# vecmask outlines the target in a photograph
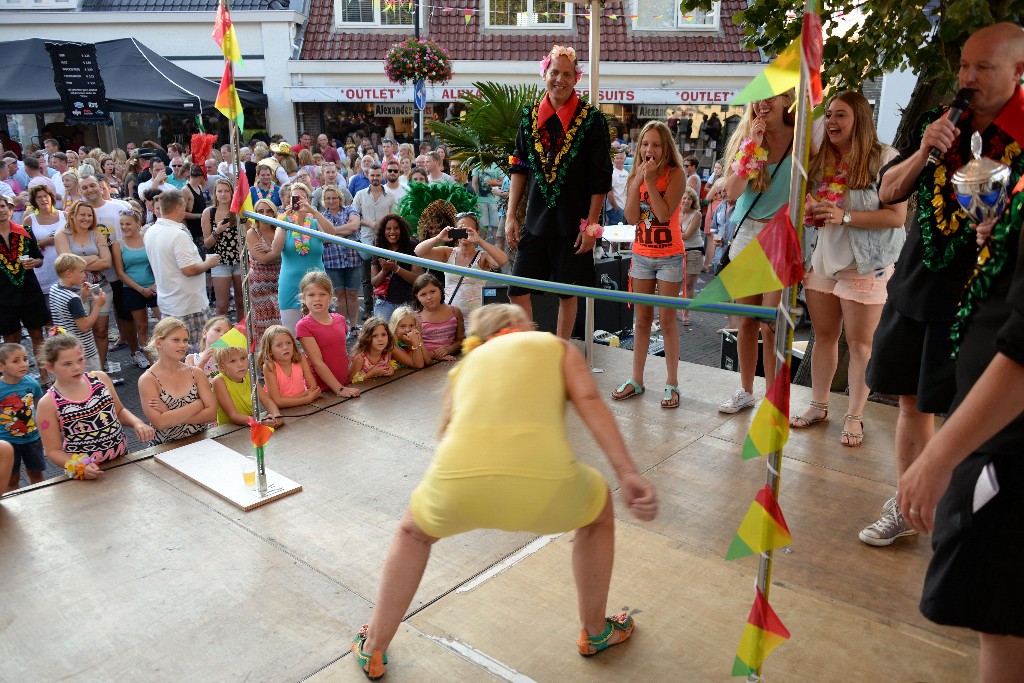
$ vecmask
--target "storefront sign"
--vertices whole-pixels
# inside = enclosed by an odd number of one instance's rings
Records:
[[[727,105],[739,89],[685,89],[635,88],[603,88],[598,92],[601,104],[684,105]],[[413,102],[413,85],[385,87],[346,86],[293,86],[288,89],[291,102],[382,103],[394,103],[400,105]],[[445,86],[426,86],[427,102],[446,103],[458,100],[465,94],[480,94],[473,87]],[[576,91],[582,95],[587,94],[588,90],[580,88]],[[664,118],[662,114],[650,118]],[[407,114],[390,114],[404,116]]]
[[[668,112],[671,108],[666,105],[638,105],[635,111],[636,117],[641,120],[656,119],[664,119],[668,118]]]
[[[112,125],[106,99],[105,89],[97,59],[95,45],[84,43],[48,43],[45,46],[50,56],[54,72],[55,87],[62,102],[66,116],[65,122],[68,126],[78,123],[91,124]]]
[[[374,117],[411,117],[416,114],[416,110],[412,105],[406,104],[382,104],[378,103],[374,105]]]

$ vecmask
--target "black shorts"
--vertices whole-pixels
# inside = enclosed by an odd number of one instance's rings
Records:
[[[125,310],[130,314],[135,311],[142,310],[146,308],[156,308],[158,305],[157,296],[145,297],[135,290],[129,287],[123,287],[123,295],[122,299]]]
[[[46,469],[46,460],[42,444],[41,439],[37,439],[26,443],[11,443],[14,451],[14,458],[12,470],[12,476],[20,473],[21,464],[24,464],[26,470],[37,472],[44,472]]]
[[[951,359],[952,348],[949,339],[950,325],[946,323],[920,322],[902,315],[887,301],[873,339],[872,354],[866,373],[867,384],[873,392],[901,396],[916,396],[917,410],[926,413],[935,414],[948,412],[956,391],[955,364]]]
[[[118,320],[123,320],[127,322],[132,322],[132,317],[130,311],[125,305],[124,294],[126,289],[123,283],[118,280],[114,280],[109,282],[112,292],[112,306]]]
[[[949,488],[937,506],[932,544],[934,552],[927,571],[920,608],[925,617],[936,623],[970,628],[979,632],[1024,637],[1024,613],[1019,609],[1024,602],[1024,584],[1020,579],[1020,569],[1024,564],[1024,546],[1019,541],[1019,533],[1012,531],[1013,524],[1024,516],[1024,498],[1018,494],[1024,487],[1024,459],[1016,452],[1003,454],[974,453],[954,469]],[[974,512],[975,488],[988,463],[993,466],[1000,493]]]
[[[22,326],[28,330],[41,329],[52,322],[46,298],[40,297],[34,301],[29,303],[0,306],[0,335],[6,335],[20,334]]]
[[[524,230],[521,237],[512,272],[516,276],[567,284],[591,287],[595,286],[596,276],[593,253],[589,252],[579,254],[575,254],[574,238],[555,236],[537,236]],[[513,285],[509,289],[509,296],[518,296],[532,293],[534,290]],[[560,298],[572,298],[572,295],[559,294]]]

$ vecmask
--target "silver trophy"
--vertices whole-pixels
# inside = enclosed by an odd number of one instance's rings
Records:
[[[973,222],[980,223],[991,218],[998,218],[1006,208],[1008,198],[1007,187],[1011,178],[1010,167],[991,159],[982,157],[982,141],[980,133],[976,132],[971,137],[971,150],[974,158],[954,173],[952,177],[952,183],[957,200]]]

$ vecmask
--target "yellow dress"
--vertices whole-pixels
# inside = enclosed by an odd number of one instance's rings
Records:
[[[541,332],[522,332],[495,337],[472,352],[449,373],[452,412],[450,421],[429,469],[411,497],[410,508],[417,525],[430,536],[447,537],[480,527],[547,534],[563,532],[584,526],[596,519],[605,505],[608,487],[599,472],[576,461],[568,443],[565,430],[566,393],[563,376],[564,345],[556,336]]]

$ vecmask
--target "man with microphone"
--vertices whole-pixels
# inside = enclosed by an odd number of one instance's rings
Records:
[[[914,129],[915,141],[880,172],[879,201],[898,204],[917,191],[917,210],[912,213],[906,242],[888,285],[888,296],[874,339],[866,381],[874,392],[899,396],[899,409],[894,443],[899,477],[913,464],[934,432],[934,414],[948,412],[955,392],[955,366],[951,358],[950,330],[961,298],[977,259],[978,249],[970,222],[956,200],[951,183],[952,175],[972,158],[970,143],[973,132],[982,134],[982,155],[1002,162],[1013,142],[1024,148],[1024,93],[1019,84],[1024,66],[1021,26],[1003,22],[979,29],[966,42],[961,53],[957,97],[949,110],[932,109]],[[893,498],[885,503],[880,519],[860,532],[860,539],[871,546],[887,546],[902,536],[916,533]],[[1008,190],[1018,183],[1015,175]]]

